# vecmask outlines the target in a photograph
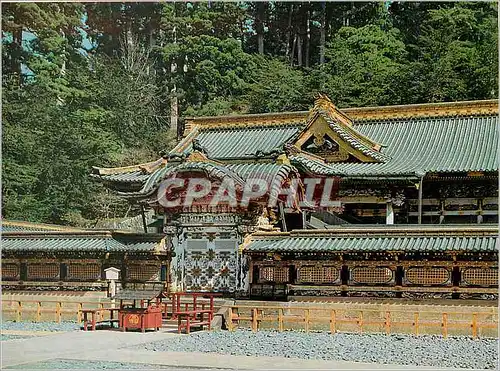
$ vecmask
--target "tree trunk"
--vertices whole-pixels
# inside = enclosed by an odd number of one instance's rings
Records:
[[[325,63],[325,54],[326,32],[326,2],[323,2],[322,7],[321,17],[320,36],[320,44],[319,48],[320,50],[320,54],[319,61],[320,65]]]
[[[305,68],[309,67],[309,63],[310,45],[310,5],[309,3],[306,7],[305,27],[306,31],[305,48]]]
[[[292,21],[293,7],[293,3],[289,3],[288,22],[287,27],[286,46],[286,58],[289,59],[290,57],[290,44],[292,28]],[[293,51],[292,54],[292,58],[290,59],[293,59]]]
[[[260,54],[264,54],[264,20],[266,7],[266,3],[262,2],[258,2],[257,4],[256,2],[256,17],[255,24],[257,36],[258,48],[258,53]]]
[[[297,43],[297,34],[295,34],[294,37],[292,46],[290,62],[291,66],[293,66],[294,62],[295,51]]]
[[[12,71],[16,77],[18,86],[21,86],[23,82],[22,77],[21,61],[22,49],[22,28],[20,27],[13,31],[13,43],[15,46],[14,58],[11,59],[12,67],[11,65]]]
[[[303,39],[301,34],[299,33],[297,36],[297,62],[298,66],[302,66],[302,47]]]
[[[176,84],[174,81],[172,88],[170,92],[170,128],[174,133],[177,139],[179,137],[178,120],[178,100],[176,88]],[[177,64],[175,60],[171,62],[171,74],[174,80],[177,71]],[[173,32],[174,39],[172,43],[176,44],[176,27],[174,27]]]
[[[176,86],[174,83],[173,87],[170,92],[170,128],[176,136],[177,139],[179,137],[178,122],[178,100],[176,92]]]

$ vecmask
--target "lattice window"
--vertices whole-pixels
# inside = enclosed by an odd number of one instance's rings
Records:
[[[100,264],[92,263],[84,264],[68,264],[67,269],[67,275],[68,279],[89,280],[96,280],[101,278],[101,268]]]
[[[289,281],[289,267],[272,267],[261,267],[259,270],[259,280],[262,282],[269,282],[284,283]]]
[[[450,276],[450,273],[448,269],[440,267],[434,268],[419,267],[417,268],[411,268],[406,271],[405,276],[408,281],[413,284],[432,285],[446,284],[449,280]]]
[[[136,264],[130,264],[127,268],[127,279],[137,281],[158,281],[160,276],[159,277],[160,269],[160,265],[152,264],[146,264],[142,265]]]
[[[281,283],[288,282],[289,280],[289,268],[287,267],[275,267],[274,272],[274,282]]]
[[[60,274],[60,265],[56,263],[45,263],[41,264],[37,263],[30,263],[27,267],[27,273],[28,279],[58,279]]]
[[[304,266],[299,269],[298,274],[298,282],[325,283],[337,281],[339,274],[338,268],[333,266]]]
[[[352,280],[358,283],[369,284],[376,284],[387,283],[391,281],[393,277],[393,271],[386,267],[359,267],[352,269],[351,274]]]
[[[10,263],[11,264],[7,263],[6,264],[2,264],[1,267],[2,279],[19,279],[20,269],[18,264]]]
[[[259,270],[259,280],[262,281],[274,281],[274,267],[261,267]]]
[[[490,286],[494,286],[498,285],[498,269],[486,268],[470,268],[462,271],[462,278],[467,284],[471,285]]]

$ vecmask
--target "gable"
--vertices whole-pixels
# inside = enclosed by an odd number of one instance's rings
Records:
[[[327,162],[349,162],[376,163],[385,162],[386,156],[380,153],[382,146],[357,131],[353,126],[352,120],[347,116],[336,108],[330,100],[326,96],[321,96],[317,100],[308,120],[308,124],[298,137],[294,144],[297,149],[301,151],[310,153],[321,158]]]

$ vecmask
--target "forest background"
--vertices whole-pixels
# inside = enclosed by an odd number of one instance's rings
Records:
[[[194,2],[156,3],[2,3],[2,218],[90,227],[101,219],[133,216],[134,210],[88,176],[92,166],[124,166],[156,159],[176,141],[172,127],[182,127],[184,117],[303,110],[309,109],[317,92],[324,92],[340,107],[373,106],[498,98],[498,11],[496,2],[438,2]]]

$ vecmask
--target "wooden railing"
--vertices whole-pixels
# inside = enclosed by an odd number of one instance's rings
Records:
[[[63,315],[69,314],[74,315],[77,322],[81,323],[83,319],[82,312],[85,305],[87,308],[104,309],[111,308],[111,302],[83,301],[31,300],[2,299],[2,313],[14,313],[15,320],[19,322],[27,319],[25,314],[32,314],[31,320],[37,322],[41,321],[43,313],[53,313],[55,322],[60,323]],[[104,320],[104,311],[101,311],[99,320]]]
[[[36,300],[14,299],[2,299],[2,313],[11,314],[13,319],[19,322],[25,320],[30,320],[41,323],[43,314],[48,313],[52,314],[52,321],[59,323],[61,322],[63,315],[71,315],[80,324],[83,320],[82,309],[100,309],[96,321],[103,321],[106,311],[102,310],[112,308],[111,304],[111,300],[101,301]],[[176,319],[175,312],[183,310],[185,311],[199,309],[203,310],[210,309],[213,313],[214,307],[214,295],[209,299],[198,298],[198,302],[195,298],[187,302],[180,301],[180,294],[161,303],[162,311],[164,318],[169,318]],[[120,301],[116,300],[114,307],[119,307]],[[207,294],[201,294],[197,296],[207,296]],[[188,295],[183,294],[183,297]],[[44,320],[47,321],[47,316]]]
[[[459,335],[469,335],[476,339],[484,329],[491,329],[496,330],[498,326],[498,312],[482,312],[422,310],[410,312],[405,308],[383,309],[360,309],[316,307],[250,306],[244,305],[230,307],[230,318],[226,322],[228,328],[231,332],[243,322],[247,322],[249,327],[254,331],[258,331],[262,327],[281,331],[285,330],[286,324],[295,323],[295,326],[288,326],[289,329],[297,329],[301,327],[307,332],[311,331],[312,326],[320,327],[324,330],[328,327],[330,333],[336,333],[341,325],[351,325],[347,332],[385,332],[385,334],[398,333],[411,333],[418,336],[423,333],[422,329],[435,328],[444,337],[457,334],[457,330],[462,329]],[[399,329],[404,327],[405,331],[398,330],[394,331],[395,327]],[[433,316],[433,320],[425,319]],[[358,313],[354,317],[352,313]]]

